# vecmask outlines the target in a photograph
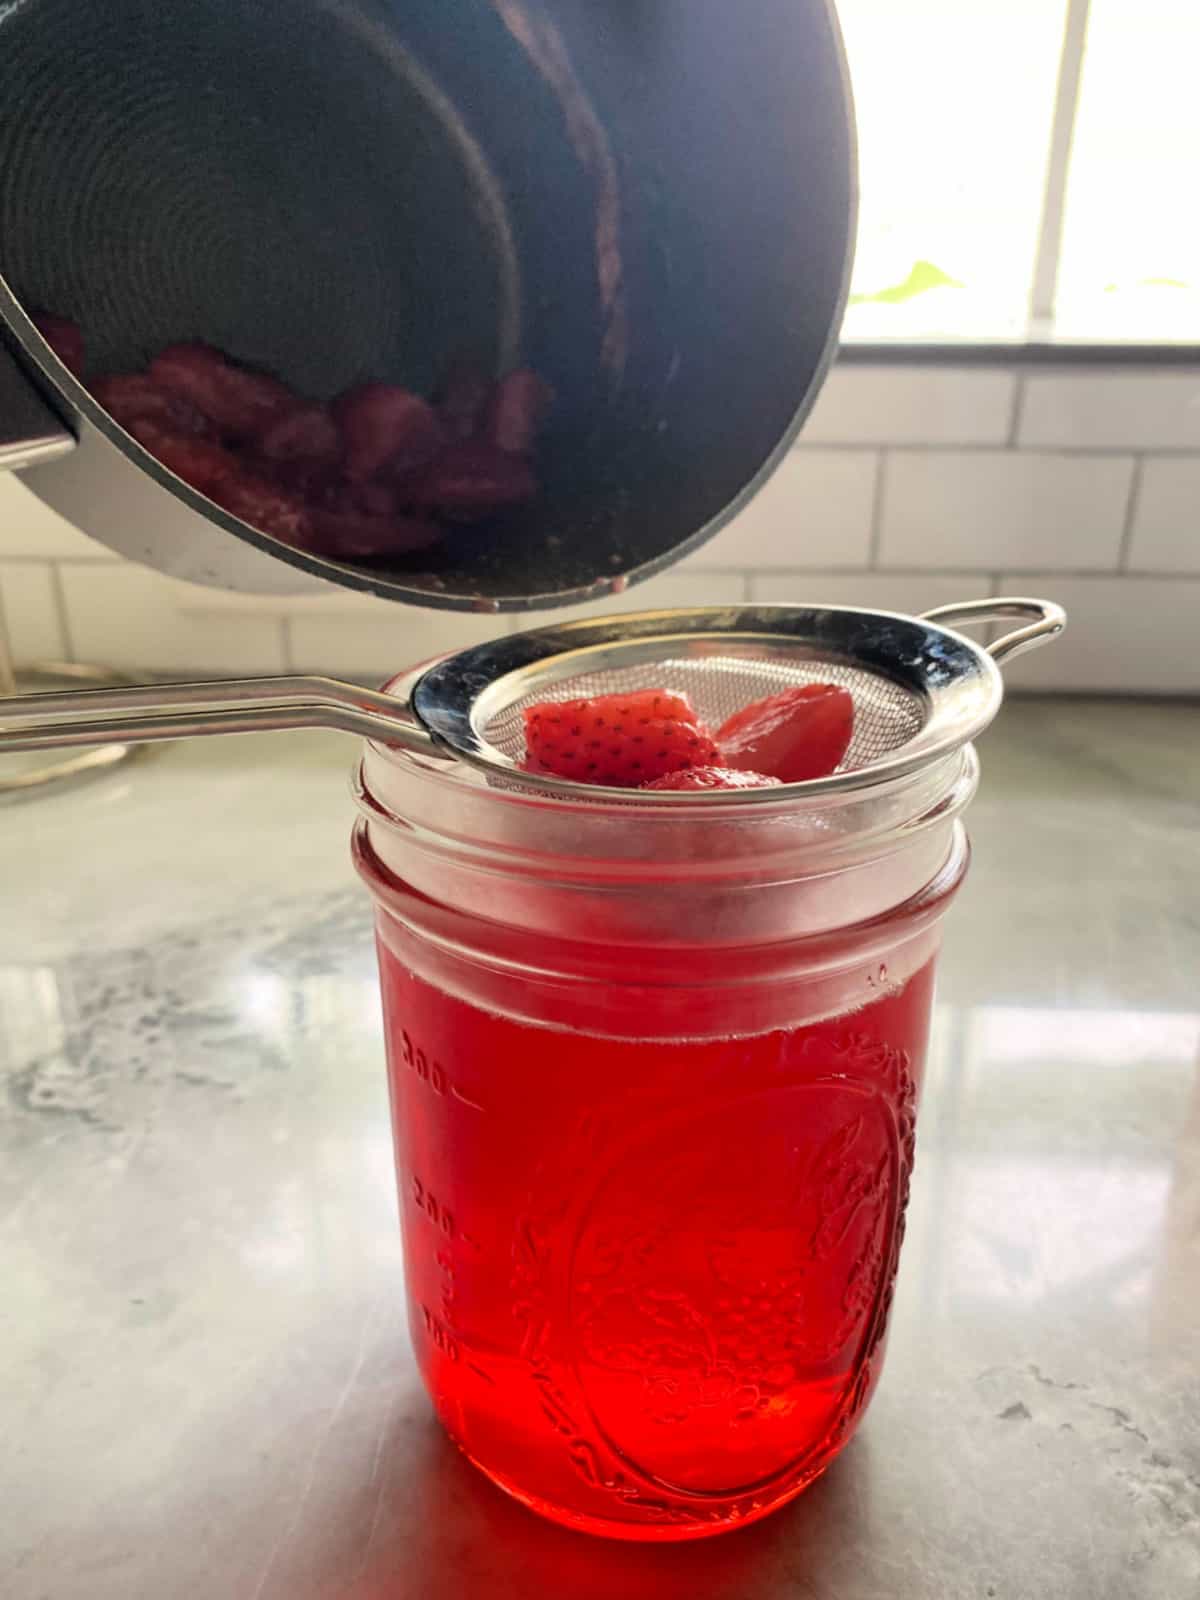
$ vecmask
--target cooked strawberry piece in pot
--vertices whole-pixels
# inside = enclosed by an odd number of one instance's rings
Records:
[[[453,439],[471,438],[480,428],[489,398],[491,387],[487,376],[478,364],[464,359],[453,363],[439,387],[436,397],[437,408],[448,436]]]
[[[343,393],[330,406],[342,434],[346,471],[356,481],[371,478],[385,470],[401,471],[430,460],[444,444],[447,436],[439,415],[425,399],[399,386],[367,382]]]
[[[274,461],[258,458],[256,464],[259,471],[277,485],[315,507],[336,507],[347,489],[338,463],[309,459]]]
[[[451,447],[438,456],[425,470],[402,482],[402,492],[411,497],[413,503],[457,521],[472,521],[529,501],[537,493],[537,482],[526,461],[483,442],[468,441]]]
[[[537,493],[537,482],[525,457],[553,397],[549,386],[531,369],[519,369],[493,385],[478,365],[460,361],[450,369],[435,405],[399,385],[371,382],[347,390],[328,405],[304,399],[271,374],[241,366],[212,345],[196,341],[172,344],[154,356],[145,372],[101,375],[90,387],[97,402],[175,475],[249,524],[308,550],[349,560],[385,558],[424,550],[444,535],[443,523],[472,523],[526,502]],[[34,319],[43,336],[78,377],[85,363],[82,333],[69,320],[39,313]]]
[[[226,438],[238,442],[256,439],[273,420],[296,409],[301,403],[296,395],[275,377],[233,364],[217,349],[199,342],[170,345],[153,358],[147,371],[160,386],[192,402]]]
[[[233,454],[217,443],[165,427],[154,418],[132,418],[128,425],[129,432],[167,468],[199,492],[211,497],[213,489],[222,482],[241,473],[241,464]]]
[[[314,465],[339,463],[342,452],[341,435],[328,409],[318,404],[307,404],[271,419],[255,441],[255,449],[262,458],[270,462],[304,461]]]
[[[344,560],[381,558],[415,553],[439,542],[445,535],[439,524],[420,518],[395,515],[373,515],[362,511],[313,508],[309,513],[317,539],[313,547],[318,553]]]
[[[539,429],[552,407],[554,398],[553,389],[532,369],[521,369],[508,374],[496,383],[488,400],[483,423],[483,437],[499,449],[512,454],[527,454],[532,451]]]
[[[300,499],[247,472],[242,472],[220,480],[209,493],[210,498],[232,515],[253,527],[300,549],[310,548],[312,539],[311,513]]]
[[[163,465],[200,493],[249,525],[305,549],[312,533],[309,514],[301,498],[250,472],[234,454],[210,440],[171,432],[152,419],[142,418],[130,422],[130,431]]]
[[[144,373],[124,373],[98,377],[90,385],[91,394],[118,424],[130,431],[133,422],[154,422],[171,432],[203,437],[211,434],[211,426],[205,416],[186,399],[165,389]]]

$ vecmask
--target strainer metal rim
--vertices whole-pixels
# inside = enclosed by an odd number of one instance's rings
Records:
[[[521,632],[449,655],[426,669],[411,688],[411,708],[444,753],[490,775],[502,774],[507,788],[544,796],[668,805],[770,805],[803,797],[846,794],[906,777],[968,744],[992,722],[1002,704],[1004,689],[1000,670],[988,650],[946,625],[897,612],[850,607],[778,604],[670,609],[575,620]],[[527,771],[484,738],[479,729],[493,714],[500,684],[518,688],[504,697],[509,705],[525,694],[578,674],[581,661],[596,647],[622,645],[622,665],[667,649],[730,641],[732,634],[748,646],[794,638],[824,659],[867,668],[922,697],[932,709],[920,731],[892,754],[857,769],[778,787],[729,791],[649,791],[583,783]],[[909,654],[864,659],[864,648],[889,630],[905,634]],[[544,664],[553,659],[557,668],[547,675]]]
[[[582,804],[774,805],[886,785],[953,754],[987,726],[1002,703],[1003,688],[996,664],[1059,637],[1067,624],[1063,609],[1052,602],[1027,598],[995,598],[942,607],[920,618],[840,607],[693,608],[642,613],[527,631],[490,645],[459,652],[395,678],[380,692],[322,677],[292,676],[144,685],[121,688],[0,697],[0,748],[13,751],[159,740],[300,727],[333,728],[365,737],[374,747],[464,763],[502,778],[515,799],[525,790]],[[746,641],[761,633],[773,642],[789,628],[815,647],[811,655],[838,671],[845,660],[934,710],[921,729],[887,756],[819,780],[759,790],[668,793],[569,782],[543,774],[529,774],[479,733],[480,705],[487,705],[486,691],[552,656],[564,664],[573,650],[584,657],[587,642],[621,644],[654,639],[659,659],[662,644],[726,643],[735,631]],[[976,624],[1012,618],[1025,624],[983,650],[949,627],[950,623]],[[908,654],[882,651],[870,628],[907,630]],[[518,693],[499,709],[510,714],[521,700]]]

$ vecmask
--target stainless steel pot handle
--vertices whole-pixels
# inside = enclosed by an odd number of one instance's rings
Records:
[[[1005,635],[988,647],[988,653],[999,664],[1051,641],[1063,633],[1068,622],[1065,610],[1054,602],[1027,597],[1006,597],[951,604],[921,613],[922,620],[953,626],[967,626],[1016,618],[1031,619],[1028,625]]]
[[[28,695],[0,700],[0,752],[114,743],[136,743],[238,732],[259,732],[292,728],[331,728],[426,754],[437,752],[432,736],[413,717],[406,702],[383,693],[323,677],[294,676],[239,680],[220,680]]]
[[[0,342],[0,470],[19,470],[44,464],[68,453],[75,447],[76,440],[49,404],[45,402],[6,346]]]

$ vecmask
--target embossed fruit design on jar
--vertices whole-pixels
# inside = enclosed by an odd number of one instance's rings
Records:
[[[362,767],[355,858],[374,897],[412,1340],[438,1416],[464,1452],[497,1483],[540,1513],[585,1531],[639,1540],[692,1539],[740,1526],[787,1502],[822,1472],[849,1440],[878,1381],[903,1232],[941,919],[965,871],[968,851],[958,815],[977,781],[971,749],[886,788],[814,797],[790,785],[748,813],[719,793],[690,796],[685,809],[648,794],[571,799],[497,787],[465,768],[370,746]]]

